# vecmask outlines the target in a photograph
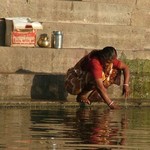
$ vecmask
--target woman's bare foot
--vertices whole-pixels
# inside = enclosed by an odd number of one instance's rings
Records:
[[[84,95],[81,95],[79,94],[76,99],[78,103],[79,102],[86,103],[88,104],[91,104],[90,100]]]

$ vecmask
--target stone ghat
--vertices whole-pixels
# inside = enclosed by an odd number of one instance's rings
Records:
[[[65,74],[68,68],[72,67],[78,60],[86,54],[92,50],[88,49],[69,49],[65,48],[61,49],[41,48],[2,47],[0,47],[0,82],[0,100],[6,100],[13,99],[11,100],[33,99],[48,100],[71,101],[75,101],[75,96],[69,95],[65,90],[64,86]],[[150,50],[145,50],[143,51],[118,51],[118,58],[122,60],[129,65],[131,71],[131,75],[130,86],[131,90],[130,99],[150,99],[150,95],[149,91],[150,85],[150,67],[149,69],[150,61],[148,58],[150,58]],[[114,85],[108,89],[111,98],[119,99],[123,98],[121,94],[122,85],[118,86]]]

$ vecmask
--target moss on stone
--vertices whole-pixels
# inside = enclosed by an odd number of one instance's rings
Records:
[[[145,99],[150,99],[150,74],[149,76],[150,72],[150,60],[144,59],[146,60],[140,59],[136,59],[132,60],[126,59],[126,56],[122,55],[121,55],[120,59],[122,60],[129,66],[131,74],[130,85],[131,83],[131,98],[136,99],[136,98]]]
[[[150,60],[143,60],[139,59],[136,59],[132,60],[125,60],[125,63],[129,65],[131,72],[137,73],[137,74],[139,73],[142,74],[140,73],[145,74],[150,73],[150,66],[149,68],[150,64]]]

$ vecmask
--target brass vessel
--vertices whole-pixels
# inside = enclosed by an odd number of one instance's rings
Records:
[[[49,47],[50,45],[50,43],[49,38],[47,34],[41,34],[37,42],[38,46],[41,47]]]

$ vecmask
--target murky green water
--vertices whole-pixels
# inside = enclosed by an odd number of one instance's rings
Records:
[[[110,110],[106,107],[101,108],[99,107],[87,107],[83,108],[69,107],[64,108],[52,108],[39,110],[35,108],[36,109],[24,108],[0,108],[0,149],[5,150],[51,150],[51,149],[55,150],[59,149],[64,150],[82,150],[86,149],[93,150],[105,150],[126,149],[149,150],[150,144],[150,122],[149,107],[128,107],[127,109],[115,110]]]

